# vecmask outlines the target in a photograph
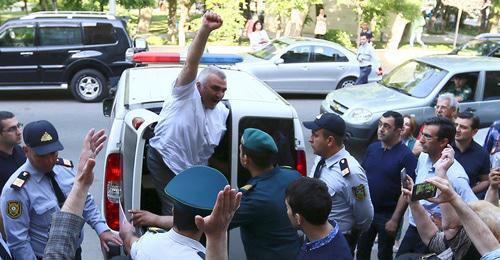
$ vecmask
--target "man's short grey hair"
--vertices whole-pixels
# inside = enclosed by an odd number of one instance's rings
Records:
[[[226,76],[224,72],[219,68],[215,66],[209,66],[201,71],[198,76],[198,81],[202,84],[200,85],[205,85],[207,81],[209,75],[214,74],[218,77],[223,80],[226,80]]]
[[[443,100],[449,100],[450,106],[450,107],[454,108],[458,108],[458,103],[455,97],[452,93],[443,93],[438,96],[438,101]]]

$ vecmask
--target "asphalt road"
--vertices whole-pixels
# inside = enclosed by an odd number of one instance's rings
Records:
[[[53,123],[58,131],[60,139],[65,149],[59,153],[60,157],[71,159],[76,163],[78,159],[83,138],[88,130],[88,129],[93,128],[99,129],[104,128],[108,132],[111,125],[111,120],[102,115],[102,103],[97,103],[85,104],[73,100],[71,96],[63,91],[62,92],[52,91],[48,93],[38,92],[10,93],[0,92],[0,110],[7,110],[15,113],[20,122],[27,123],[32,121],[44,119]],[[301,120],[312,120],[319,112],[320,103],[323,96],[299,96],[295,95],[287,97],[291,104],[296,108]],[[83,252],[83,259],[102,259],[100,248],[99,240],[95,232],[87,225],[85,225],[85,238],[82,246]],[[89,192],[94,196],[96,203],[100,204],[103,177],[104,157],[103,152],[98,156],[96,166],[94,183]],[[306,144],[307,163],[309,169],[312,165],[313,155],[310,146]],[[309,130],[303,128],[306,143],[310,134]]]

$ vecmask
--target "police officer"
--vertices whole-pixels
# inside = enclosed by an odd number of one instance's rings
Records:
[[[64,150],[59,140],[57,131],[50,122],[42,120],[28,123],[23,130],[24,144],[23,149],[28,160],[11,176],[4,187],[0,201],[2,216],[6,230],[8,245],[14,258],[19,259],[31,259],[42,258],[48,238],[52,214],[59,211],[71,189],[76,172],[71,161],[58,158],[58,151]],[[84,218],[98,234],[102,244],[110,242],[121,244],[121,240],[110,232],[91,195],[87,194],[83,214]],[[92,140],[105,140],[104,130],[92,134]],[[74,259],[81,259],[81,249],[78,249]],[[93,147],[92,153],[98,153],[100,149]],[[84,239],[81,234],[79,244]]]
[[[357,161],[345,148],[343,142],[346,126],[344,120],[338,115],[331,113],[325,113],[317,116],[315,121],[303,122],[304,126],[312,131],[311,136],[309,141],[315,154],[317,155],[312,170],[308,175],[310,177],[318,178],[327,184],[329,192],[332,197],[332,207],[329,218],[334,220],[340,225],[340,230],[345,236],[353,253],[360,233],[367,230],[369,228],[373,218],[374,212],[370,197],[367,179],[364,170]]]
[[[284,201],[286,189],[290,183],[299,178],[300,174],[296,171],[275,166],[278,149],[272,137],[268,134],[260,130],[252,128],[246,128],[243,133],[240,146],[240,162],[250,173],[252,177],[246,186],[242,187],[243,194],[240,208],[237,210],[229,228],[240,227],[242,241],[244,245],[246,255],[249,260],[257,259],[261,260],[270,259],[295,259],[300,246],[300,242],[297,232],[288,219],[286,206]]]
[[[205,253],[208,259],[227,259],[227,227],[231,218],[238,206],[241,193],[237,195],[235,190],[229,192],[229,185],[224,175],[215,169],[204,166],[194,166],[176,175],[164,189],[166,196],[173,201],[173,228],[168,232],[158,229],[151,229],[145,234],[139,238],[135,233],[135,228],[126,220],[120,226],[120,236],[123,238],[126,252],[130,252],[131,259],[171,259],[196,260],[205,259]],[[204,247],[199,241],[204,230],[207,236],[207,250],[215,250],[208,253]],[[214,248],[214,239],[222,243]],[[203,227],[202,231],[197,227]],[[207,216],[202,220],[202,216]]]

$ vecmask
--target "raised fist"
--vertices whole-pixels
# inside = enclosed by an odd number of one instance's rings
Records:
[[[217,14],[213,12],[209,11],[207,11],[204,15],[202,19],[202,26],[203,26],[209,29],[210,31],[215,30],[221,27],[223,22],[221,17]]]

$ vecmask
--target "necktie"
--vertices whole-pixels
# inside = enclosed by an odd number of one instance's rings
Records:
[[[4,245],[0,243],[0,258],[4,260],[10,260],[12,259],[10,255],[9,255],[7,251],[4,247]]]
[[[321,171],[322,169],[325,165],[325,160],[322,158],[318,163],[315,169],[313,177],[316,178],[320,178],[321,174]]]
[[[51,170],[48,174],[50,180],[52,185],[53,189],[58,201],[59,207],[62,207],[66,198],[66,197],[59,186],[56,180],[55,179],[55,173],[52,171]]]

